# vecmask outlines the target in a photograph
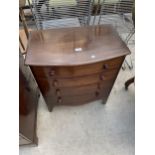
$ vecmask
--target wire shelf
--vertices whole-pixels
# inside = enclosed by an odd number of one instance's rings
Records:
[[[119,31],[128,33],[133,29],[132,14],[132,10],[134,2],[134,0],[26,0],[29,2],[26,4],[31,4],[32,8],[33,15],[38,29],[49,29],[54,28],[73,27],[77,27],[90,25],[111,24]]]

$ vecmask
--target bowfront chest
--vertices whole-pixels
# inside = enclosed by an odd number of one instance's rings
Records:
[[[30,66],[45,100],[50,111],[52,110],[53,106],[58,105],[77,105],[100,99],[105,103],[109,95],[119,71],[126,55],[130,53],[130,52],[125,43],[121,40],[119,36],[112,26],[108,25],[102,25],[98,26],[93,26],[74,28],[53,29],[49,30],[38,31],[34,31],[30,33],[28,44],[26,59],[25,63]]]

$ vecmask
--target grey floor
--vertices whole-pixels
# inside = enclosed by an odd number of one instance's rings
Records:
[[[101,101],[97,101],[87,104],[79,106],[74,107],[66,106],[60,106],[54,108],[53,112],[49,113],[42,97],[40,98],[38,110],[37,127],[37,134],[39,139],[39,143],[37,147],[31,147],[27,146],[23,147],[20,147],[19,151],[20,155],[134,155],[134,148],[135,143],[134,139],[135,123],[135,95],[134,84],[130,85],[128,91],[125,91],[124,82],[134,75],[134,67],[132,71],[128,68],[124,71],[121,69],[118,76],[108,100],[104,106]],[[131,57],[134,65],[134,38],[132,38],[129,43],[129,47],[132,53]],[[130,64],[130,56],[127,56],[127,60]],[[127,35],[123,32],[122,35],[124,37]]]

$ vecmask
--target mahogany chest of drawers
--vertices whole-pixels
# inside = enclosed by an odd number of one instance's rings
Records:
[[[130,52],[125,43],[121,40],[119,36],[112,26],[108,25],[101,25],[99,26],[93,26],[74,28],[52,29],[51,30],[35,31],[31,32],[28,43],[26,59],[25,63],[30,66],[45,100],[50,111],[52,110],[53,106],[58,105],[74,105],[87,103],[95,100],[102,99],[104,103],[105,103],[109,95],[119,71],[122,64],[126,55],[130,53]]]

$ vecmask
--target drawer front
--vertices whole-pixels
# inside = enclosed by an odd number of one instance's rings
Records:
[[[83,76],[93,74],[99,73],[103,71],[109,70],[118,69],[122,63],[124,59],[124,57],[121,57],[117,58],[109,60],[102,62],[86,65],[81,66],[67,67],[54,67],[40,66],[35,66],[31,67],[32,70],[35,76],[42,78],[48,78],[46,77],[52,78],[50,77],[63,78],[74,77],[79,76]]]
[[[67,96],[56,98],[57,97],[47,96],[45,98],[46,103],[51,106],[51,105],[55,106],[53,105],[79,105],[93,101],[98,100],[100,99],[105,100],[107,99],[107,95],[101,94],[100,93],[97,97],[95,93],[91,93],[93,94],[87,94],[75,96]]]
[[[101,82],[102,83],[107,83],[105,82],[114,80],[117,74],[118,70],[110,70],[112,71],[101,72],[103,73],[93,75],[80,77],[76,78],[67,78],[63,79],[49,78],[51,79],[47,78],[36,78],[37,84],[38,82],[39,87],[43,94],[47,93],[48,92],[52,89],[54,90],[59,88],[60,89],[61,89],[65,87],[69,88],[70,87],[78,87],[88,85],[96,84]]]
[[[70,96],[74,95],[73,96],[77,95],[86,94],[95,93],[95,92],[97,93],[103,90],[107,90],[108,88],[112,86],[112,84],[113,80],[107,80],[109,81],[98,83],[83,86],[73,87],[68,87],[56,88],[52,88],[47,91],[47,89],[43,90],[42,91],[43,95],[46,96]],[[43,85],[43,89],[45,88]]]

